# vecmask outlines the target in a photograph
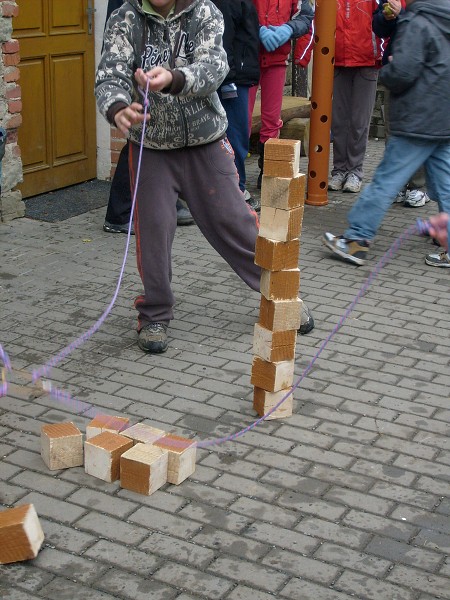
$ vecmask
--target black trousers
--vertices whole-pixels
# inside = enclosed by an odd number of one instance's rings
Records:
[[[120,153],[115,173],[112,180],[107,210],[105,219],[110,223],[118,225],[127,224],[130,219],[132,201],[130,183],[128,160],[129,154],[129,142],[127,141]]]

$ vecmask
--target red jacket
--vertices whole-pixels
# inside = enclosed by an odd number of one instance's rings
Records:
[[[304,35],[309,31],[314,12],[310,4],[309,0],[252,0],[257,10],[260,27],[272,25],[278,26],[288,23],[293,29],[294,39]],[[260,63],[261,67],[268,67],[274,65],[286,65],[291,51],[291,41],[288,41],[279,48],[272,52],[265,51],[264,45],[260,44]],[[298,14],[300,9],[301,6],[301,15],[300,19],[292,21],[292,17]]]
[[[335,67],[348,67],[381,66],[381,40],[372,31],[372,17],[378,6],[377,0],[337,0],[337,13],[335,59]]]

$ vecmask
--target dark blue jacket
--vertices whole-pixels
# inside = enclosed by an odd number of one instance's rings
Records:
[[[258,84],[260,75],[259,58],[259,22],[255,6],[251,0],[212,0],[223,15],[225,26],[223,37],[223,45],[225,49],[230,70],[223,84],[233,83],[244,86],[252,86]]]
[[[383,14],[383,5],[386,0],[378,0],[379,7],[372,17],[372,29],[376,36],[385,40],[386,40],[383,46],[383,50],[382,63],[383,65],[388,63],[388,58],[392,52],[392,45],[395,34],[398,21],[398,17],[395,19],[386,20]],[[401,16],[406,11],[402,7],[400,14]]]
[[[393,60],[381,68],[379,79],[391,92],[390,120],[392,135],[396,135],[433,140],[450,141],[450,0],[415,0],[407,6],[405,14],[399,17],[392,49]]]

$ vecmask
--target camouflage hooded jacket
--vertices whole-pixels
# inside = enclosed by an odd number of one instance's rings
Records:
[[[95,93],[99,110],[111,124],[117,111],[134,102],[144,102],[134,78],[134,71],[141,66],[145,72],[159,65],[172,71],[173,80],[169,89],[159,92],[149,92],[149,108],[150,120],[146,127],[144,147],[161,150],[206,144],[224,136],[227,128],[226,116],[216,92],[228,72],[227,55],[222,45],[222,36],[224,27],[222,14],[210,0],[176,0],[174,12],[166,20],[144,12],[142,8],[142,0],[128,0],[111,16],[106,26],[103,51],[96,75]],[[139,144],[141,140],[142,125],[130,128],[129,140]]]

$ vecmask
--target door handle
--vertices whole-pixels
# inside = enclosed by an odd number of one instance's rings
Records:
[[[88,0],[87,17],[88,15],[88,34],[91,35],[93,34],[93,26],[94,14],[96,10],[93,6],[93,0]]]

